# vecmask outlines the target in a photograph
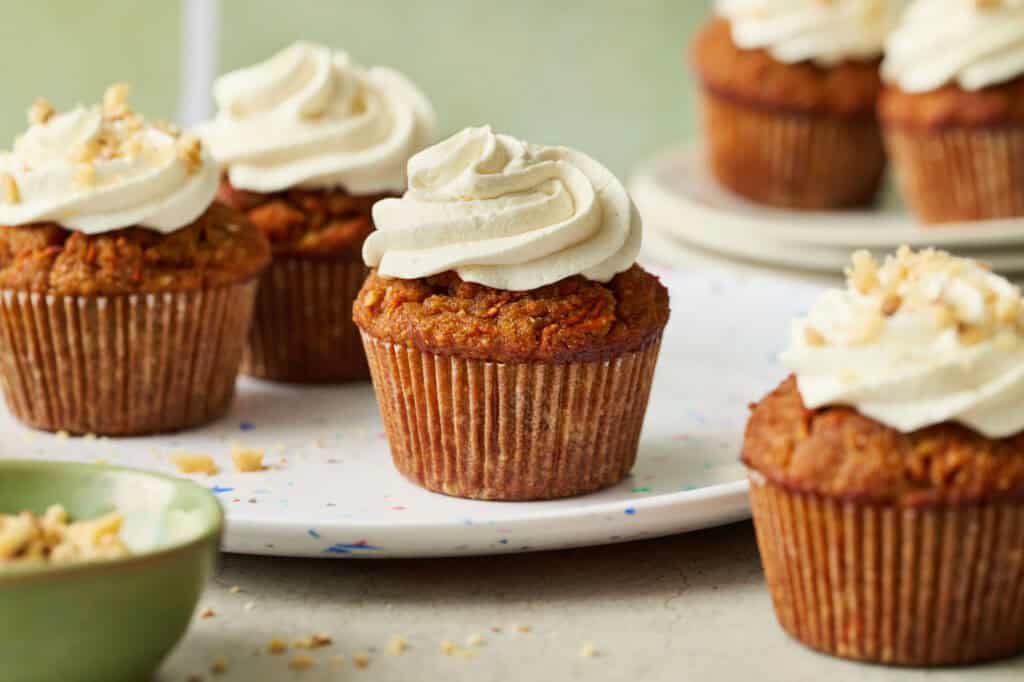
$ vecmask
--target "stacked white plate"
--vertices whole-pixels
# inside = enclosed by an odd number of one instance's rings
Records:
[[[694,250],[765,266],[791,268],[814,272],[836,274],[848,263],[851,252],[863,248],[882,255],[905,244],[917,248],[932,246],[985,261],[998,271],[1011,274],[1024,273],[1024,219],[1005,220],[926,227],[919,224],[900,203],[895,191],[889,190],[878,206],[869,209],[825,212],[792,211],[761,206],[745,200],[719,186],[708,171],[701,148],[691,143],[668,150],[642,165],[631,179],[630,190],[644,219],[648,254],[664,262],[688,262]]]

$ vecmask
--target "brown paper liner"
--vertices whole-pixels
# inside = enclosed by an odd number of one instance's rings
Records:
[[[642,349],[603,361],[564,364],[542,363],[505,364],[437,355],[363,336],[376,393],[397,470],[410,480],[432,491],[460,497],[496,500],[554,499],[587,493],[619,483],[633,467],[660,343],[660,336]]]
[[[778,207],[810,210],[852,207],[868,205],[874,201],[879,190],[886,163],[885,152],[879,127],[874,120],[782,111],[751,106],[705,91],[702,98],[707,152],[711,171],[723,186],[751,200]]]
[[[113,435],[130,435],[180,430],[208,422],[224,414],[232,400],[245,331],[249,323],[257,284],[253,281],[203,291],[112,296],[57,296],[9,290],[0,290],[0,381],[10,411],[27,425],[44,430]]]
[[[862,661],[915,666],[954,665],[1006,657],[1024,651],[1024,503],[1009,501],[976,505],[902,508],[826,498],[817,495],[790,491],[751,474],[751,500],[759,547],[776,614],[783,628],[801,642],[824,653]]]
[[[370,374],[358,329],[352,321],[352,306],[368,272],[362,261],[327,261],[282,257],[276,257],[262,278],[257,299],[253,322],[243,359],[242,372],[256,377],[277,381],[308,383],[324,383],[367,380]]]
[[[903,196],[912,209],[922,221],[933,224],[953,222],[1012,218],[1024,215],[1024,129],[1014,128],[918,130],[902,127],[888,126],[885,133],[886,142]]]

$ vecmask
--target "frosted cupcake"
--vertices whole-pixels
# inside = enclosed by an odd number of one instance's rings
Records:
[[[856,254],[846,288],[825,292],[804,318],[794,321],[790,345],[781,358],[794,375],[753,407],[743,446],[743,459],[750,469],[752,509],[765,573],[780,623],[791,635],[817,650],[847,658],[900,665],[952,665],[1009,656],[1024,651],[1024,412],[1024,310],[1019,289],[975,262],[934,251],[915,253],[905,248],[880,266],[867,253]]]
[[[431,105],[417,87],[398,72],[384,67],[365,68],[353,62],[346,53],[300,41],[260,64],[224,75],[216,84],[214,94],[220,110],[214,120],[200,128],[200,134],[227,169],[219,195],[221,202],[246,213],[270,240],[274,255],[272,265],[261,281],[254,322],[246,349],[242,371],[261,378],[297,382],[335,382],[368,378],[368,371],[358,332],[351,322],[351,305],[367,273],[360,254],[364,240],[374,228],[370,209],[377,200],[403,192],[405,185],[405,164],[411,156],[435,140],[435,117]]]
[[[526,143],[484,128],[470,128],[412,158],[408,167],[409,189],[401,199],[384,199],[373,208],[378,230],[365,241],[364,257],[373,269],[354,306],[354,317],[362,333],[395,465],[405,477],[431,490],[461,497],[508,500],[550,499],[586,493],[621,482],[633,466],[663,330],[669,315],[667,290],[655,278],[634,264],[641,242],[641,220],[624,187],[608,170],[579,151]]]
[[[258,277],[271,257],[266,239],[241,215],[214,202],[221,171],[200,142],[167,126],[151,125],[127,106],[125,85],[109,88],[101,105],[57,113],[44,100],[37,101],[30,111],[31,125],[8,152],[0,153],[0,380],[9,409],[22,421],[39,429],[118,435],[171,431],[202,424],[226,412],[233,396],[245,332],[250,322]]]
[[[908,9],[898,29],[891,35],[882,69],[887,84],[879,105],[886,141],[903,194],[914,212],[927,224],[1024,216],[1024,9],[1024,0],[916,0]]]
[[[890,0],[718,0],[715,15],[695,39],[694,62],[702,88],[705,144],[710,167],[720,184],[745,197],[764,204],[797,209],[828,209],[864,205],[874,201],[885,166],[885,155],[876,116],[876,105],[881,86],[878,69],[885,39],[902,3]]]

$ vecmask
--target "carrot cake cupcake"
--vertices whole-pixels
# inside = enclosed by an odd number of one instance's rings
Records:
[[[886,141],[903,194],[914,212],[927,224],[1019,217],[1024,215],[1024,0],[916,0],[908,9],[899,27],[890,37],[882,70],[886,86],[879,105]]]
[[[361,331],[395,464],[402,475],[431,490],[460,497],[507,500],[547,499],[582,494],[622,481],[633,466],[661,337],[669,315],[668,293],[658,280],[634,264],[641,240],[641,220],[624,187],[608,170],[582,153],[570,149],[529,144],[484,128],[469,128],[412,158],[408,166],[409,189],[401,199],[385,199],[373,207],[377,230],[366,241],[363,254],[372,271],[355,302],[354,318]]]
[[[875,111],[881,85],[878,69],[885,39],[903,3],[894,0],[718,0],[715,14],[695,39],[693,57],[702,92],[705,144],[711,171],[723,186],[749,199],[774,206],[798,209],[829,209],[865,205],[875,200],[885,166],[885,155]]]
[[[790,634],[816,650],[853,659],[901,665],[958,665],[1024,652],[1024,323],[1020,290],[977,263],[935,251],[913,252],[905,248],[880,266],[866,253],[856,254],[846,289],[826,292],[804,318],[794,322],[791,342],[781,359],[795,374],[752,408],[742,456],[750,471],[752,507],[763,564],[779,621]]]
[[[260,64],[224,75],[216,84],[214,94],[220,110],[215,119],[199,130],[227,171],[219,192],[220,201],[247,214],[272,242],[273,262],[261,282],[254,321],[244,356],[243,371],[256,377],[290,382],[336,382],[370,378],[358,331],[351,321],[351,305],[367,273],[360,254],[363,242],[373,229],[371,206],[381,198],[400,194],[405,188],[405,164],[411,156],[435,140],[435,116],[429,101],[412,82],[391,68],[359,66],[346,53],[300,41]]]
[[[46,430],[121,435],[177,430],[206,422],[226,412],[233,395],[245,328],[249,326],[258,276],[270,259],[268,242],[240,213],[213,203],[221,171],[200,141],[165,125],[149,124],[126,104],[126,85],[115,85],[106,92],[102,106],[79,107],[62,114],[40,99],[30,108],[30,129],[16,140],[12,151],[0,153],[0,384],[12,413],[28,425]]]

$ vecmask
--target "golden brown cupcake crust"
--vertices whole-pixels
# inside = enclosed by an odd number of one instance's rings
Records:
[[[845,499],[910,506],[971,503],[1007,499],[1024,500],[1024,433],[1007,439],[989,439],[959,424],[946,423],[904,434],[864,416],[850,407],[830,407],[817,410],[807,409],[792,376],[752,408],[741,456],[745,464],[772,482],[794,490]]]
[[[923,93],[907,93],[894,86],[885,86],[879,101],[879,116],[886,125],[923,129],[941,129],[951,127],[996,127],[1020,125],[1024,124],[1024,75],[1008,82],[973,91],[967,91],[955,84],[949,84],[939,89]]]
[[[190,291],[235,283],[257,276],[269,262],[270,248],[264,236],[241,215],[229,208],[214,204],[192,224],[166,235],[145,228],[135,227],[93,235],[68,230],[52,222],[19,226],[0,226],[0,288],[60,295],[110,295]]]
[[[263,194],[234,188],[225,177],[219,189],[218,200],[244,213],[270,240],[274,255],[316,259],[360,260],[362,244],[374,228],[371,211],[373,204],[391,194],[367,195],[352,195],[341,189],[321,190],[291,189],[277,193]]]
[[[354,320],[363,331],[376,338],[437,354],[509,363],[540,361],[563,363],[605,358],[640,349],[660,333],[668,321],[669,310],[667,289],[653,276],[636,265],[604,284],[576,276],[539,289],[523,292],[510,292],[463,281],[453,272],[422,279],[408,280],[383,277],[372,271],[354,305]]]
[[[722,17],[714,17],[697,34],[692,51],[694,65],[704,87],[724,99],[731,99],[745,104],[797,113],[816,114],[873,119],[881,84],[878,68],[880,61],[847,61],[826,69],[811,62],[788,64],[778,61],[763,49],[752,50],[742,49],[733,42],[730,23]]]

